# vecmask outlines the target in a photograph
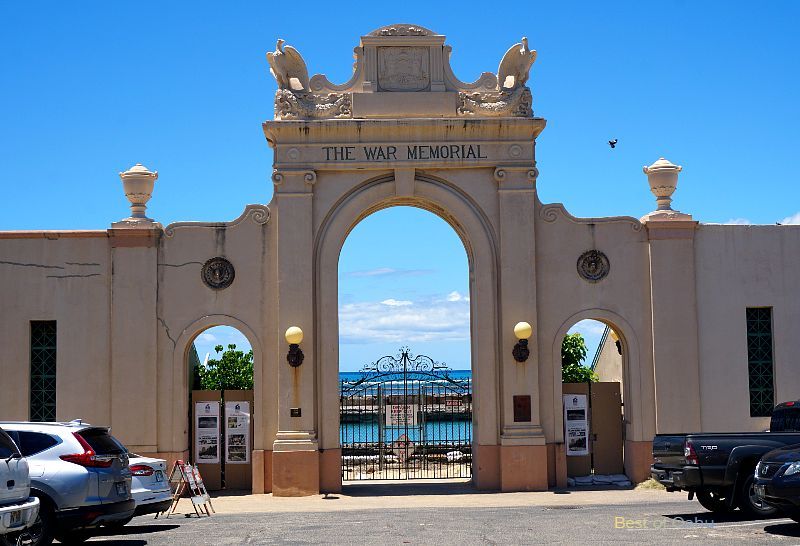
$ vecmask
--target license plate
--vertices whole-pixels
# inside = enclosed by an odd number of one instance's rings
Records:
[[[115,484],[117,493],[120,496],[126,496],[127,494],[127,488],[125,483],[124,482],[120,482]]]
[[[765,485],[755,485],[755,492],[758,497],[762,498],[766,496]]]
[[[10,527],[16,527],[22,525],[23,522],[22,517],[22,510],[17,510],[10,513]]]
[[[158,482],[163,482],[164,480],[164,476],[162,471],[158,470],[155,473],[155,481]]]

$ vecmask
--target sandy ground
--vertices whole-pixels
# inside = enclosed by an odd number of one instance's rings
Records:
[[[412,483],[371,482],[345,485],[343,493],[305,497],[274,497],[270,494],[257,494],[215,493],[212,499],[213,506],[217,514],[280,512],[327,512],[332,511],[439,507],[548,507],[608,505],[672,502],[687,499],[684,494],[647,490],[596,490],[501,493],[476,491],[466,480],[438,480],[434,482],[416,481]],[[175,515],[194,513],[189,499],[181,499]]]

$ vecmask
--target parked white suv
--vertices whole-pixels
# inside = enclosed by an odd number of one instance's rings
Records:
[[[11,438],[0,427],[0,483],[0,544],[17,544],[19,536],[34,523],[39,511],[39,499],[30,495],[30,481],[28,464]]]
[[[98,427],[76,420],[68,423],[0,422],[0,426],[8,433],[30,465],[31,491],[40,501],[39,517],[30,530],[32,546],[46,546],[56,538],[61,542],[72,544],[87,540],[102,526],[113,526],[129,520],[134,513],[135,503],[131,496],[131,472],[128,467],[127,449],[112,435],[107,427]]]

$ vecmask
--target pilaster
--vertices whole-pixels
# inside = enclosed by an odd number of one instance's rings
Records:
[[[141,404],[142,393],[150,392],[157,381],[157,246],[161,232],[160,225],[148,222],[144,227],[108,229],[112,264],[110,325],[111,339],[111,408],[110,423],[117,435],[125,437],[129,447],[140,452],[157,452],[157,408],[155,404]]]
[[[691,431],[701,429],[697,311],[694,238],[697,223],[688,215],[677,213],[656,213],[644,218],[649,240],[649,260],[650,266],[653,355],[656,395],[656,431]]]
[[[500,376],[501,429],[500,442],[501,489],[506,491],[547,489],[547,462],[545,440],[540,421],[537,327],[534,208],[535,204],[535,184],[538,171],[531,165],[526,167],[497,166],[494,177],[498,185],[499,212],[500,280],[500,352],[499,356]],[[517,362],[511,352],[517,341],[514,331],[515,324],[526,321],[534,328],[528,343],[530,354],[526,362]],[[530,398],[530,415],[514,414],[514,396]]]
[[[281,338],[276,340],[277,354],[271,355],[279,364],[278,432],[274,441],[272,459],[273,494],[277,496],[295,496],[316,494],[319,490],[319,457],[316,428],[315,379],[316,360],[313,303],[313,189],[317,174],[313,170],[297,169],[293,170],[276,170],[272,177],[275,187],[277,240],[278,294],[277,302],[278,328]],[[300,345],[304,355],[303,363],[294,368],[287,361],[288,344],[282,333],[291,326],[299,327],[303,332],[303,340]]]

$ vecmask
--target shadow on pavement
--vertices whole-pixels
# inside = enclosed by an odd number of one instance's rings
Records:
[[[792,522],[792,523],[769,525],[765,526],[764,530],[766,533],[789,537],[800,537],[800,524]]]
[[[121,540],[117,538],[105,538],[98,540],[95,538],[87,544],[112,544],[115,546],[142,546],[148,542],[146,540],[136,539],[132,539],[128,540],[124,539]],[[56,544],[63,544],[60,542],[56,542]]]
[[[179,528],[180,526],[176,524],[168,524],[154,524],[132,525],[128,525],[119,529],[114,529],[100,528],[92,536],[120,536],[146,534],[161,532]]]
[[[347,484],[343,485],[342,492],[347,495],[354,497],[391,496],[436,495],[449,495],[495,493],[493,491],[478,490],[469,482],[443,482],[439,483],[429,482],[390,482],[379,482],[377,483],[369,483]]]

